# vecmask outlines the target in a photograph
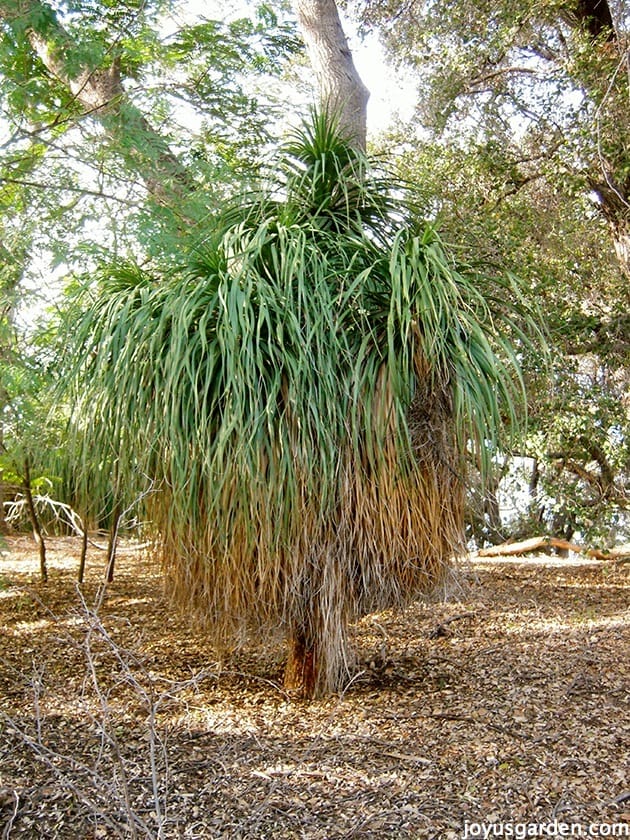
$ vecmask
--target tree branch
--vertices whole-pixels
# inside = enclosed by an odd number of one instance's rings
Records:
[[[604,484],[604,490],[608,487],[614,484],[614,473],[602,448],[598,445],[596,441],[592,440],[585,436],[580,436],[579,442],[598,465],[601,473],[601,478]]]
[[[535,76],[540,75],[540,71],[534,68],[519,66],[507,66],[509,67],[498,68],[490,72],[477,76],[472,79],[470,84],[472,88],[482,85],[498,77],[508,75],[515,75],[522,74]]]
[[[69,185],[51,184],[30,180],[8,178],[0,176],[0,184],[5,183],[51,191],[56,193],[63,192],[70,192],[77,193],[81,195],[98,197],[102,199],[111,200],[125,205],[131,207],[138,207],[137,202],[126,199],[101,191],[93,190]]]
[[[169,147],[166,141],[151,125],[139,109],[130,102],[123,85],[119,57],[114,54],[109,66],[99,68],[84,65],[76,75],[70,75],[67,59],[75,47],[72,37],[55,17],[51,18],[50,13],[39,0],[24,0],[17,2],[0,4],[0,20],[13,27],[19,19],[35,11],[41,12],[40,17],[46,20],[45,31],[40,31],[31,26],[26,29],[26,36],[31,48],[50,76],[66,87],[75,102],[80,105],[84,114],[98,119],[110,136],[117,140],[123,134],[130,149],[126,155],[127,161],[141,176],[149,193],[162,204],[176,203],[186,192],[195,187],[188,171]]]

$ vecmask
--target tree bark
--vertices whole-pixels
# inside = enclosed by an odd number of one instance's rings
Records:
[[[356,70],[334,0],[294,0],[294,6],[308,53],[317,81],[321,106],[324,111],[337,119],[342,133],[356,148],[364,150],[366,145],[368,91]]]
[[[539,552],[553,548],[567,552],[571,551],[585,554],[596,559],[614,559],[628,556],[628,552],[625,548],[607,550],[589,549],[573,543],[568,540],[554,537],[542,536],[544,537],[536,537],[513,543],[507,543],[482,549],[477,552],[477,557],[490,557],[517,556],[532,552]]]
[[[315,645],[307,640],[305,633],[298,629],[293,629],[287,641],[288,646],[287,659],[284,674],[284,689],[293,692],[306,699],[315,697],[317,681],[317,654]]]
[[[627,278],[630,279],[630,220],[628,220],[623,231],[618,229],[613,233],[615,251],[619,264]]]
[[[499,502],[498,497],[498,485],[493,484],[486,489],[484,497],[484,511],[486,523],[488,540],[495,544],[504,541],[503,527]]]
[[[111,583],[114,579],[114,574],[116,553],[118,537],[119,525],[122,511],[120,503],[116,502],[112,515],[112,520],[109,537],[106,564],[106,573],[105,577],[106,583]]]
[[[84,514],[82,540],[80,557],[77,578],[77,582],[81,585],[84,581],[85,569],[87,556],[88,544],[88,535],[87,514]]]
[[[598,102],[598,120],[608,113],[608,121],[615,129],[615,145],[606,152],[600,146],[600,137],[597,137],[599,172],[588,179],[589,185],[598,197],[601,211],[608,224],[616,256],[621,270],[626,277],[630,280],[630,177],[628,173],[628,132],[627,113],[629,76],[618,68],[628,63],[627,46],[618,36],[609,3],[604,0],[577,0],[571,10],[572,24],[587,34],[591,43],[591,48],[610,72],[610,82],[605,85],[606,93],[595,94],[594,101]],[[584,88],[593,92],[587,79]]]

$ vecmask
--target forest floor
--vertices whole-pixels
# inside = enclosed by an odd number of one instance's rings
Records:
[[[37,582],[38,554],[30,538],[7,539],[0,561],[0,838],[82,839],[120,837],[156,838],[434,838],[441,840],[489,836],[542,836],[540,825],[569,825],[574,836],[598,822],[601,836],[620,836],[630,817],[629,565],[539,556],[519,561],[469,559],[458,570],[458,581],[445,601],[413,605],[402,614],[383,613],[366,618],[355,628],[359,670],[341,695],[308,704],[289,698],[281,687],[282,646],[270,644],[233,655],[220,666],[207,644],[165,603],[159,573],[128,545],[119,552],[116,576],[97,614],[93,607],[102,572],[104,553],[91,548],[86,581],[80,593],[74,582],[79,552],[77,539],[49,540],[49,583]]]

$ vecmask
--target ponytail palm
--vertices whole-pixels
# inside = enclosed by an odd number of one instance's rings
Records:
[[[150,515],[174,596],[207,627],[218,646],[241,642],[267,629],[282,627],[293,645],[287,680],[314,695],[339,688],[347,661],[347,622],[373,609],[402,604],[438,583],[462,536],[462,460],[467,445],[484,452],[492,448],[504,419],[514,416],[519,391],[516,355],[499,330],[509,316],[491,312],[472,275],[459,271],[432,227],[417,222],[404,186],[376,173],[322,118],[318,118],[289,144],[267,187],[207,222],[207,235],[181,265],[155,277],[132,265],[104,271],[98,294],[75,332],[76,424],[93,460],[107,461],[116,452],[118,479],[131,488],[141,475],[154,482]]]

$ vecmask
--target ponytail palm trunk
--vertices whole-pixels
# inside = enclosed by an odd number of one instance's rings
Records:
[[[321,118],[317,119],[287,146],[266,190],[238,202],[208,225],[207,237],[182,265],[153,277],[133,266],[105,271],[96,301],[88,310],[76,334],[77,439],[88,440],[91,460],[120,454],[117,470],[130,491],[141,475],[158,489],[150,497],[150,518],[174,599],[207,629],[215,645],[227,648],[281,628],[289,643],[286,684],[312,697],[340,689],[351,669],[348,623],[372,610],[401,605],[436,586],[462,542],[463,455],[467,447],[490,450],[502,421],[514,411],[518,378],[514,352],[501,336],[473,275],[459,271],[431,227],[417,221],[405,187],[378,173]]]

